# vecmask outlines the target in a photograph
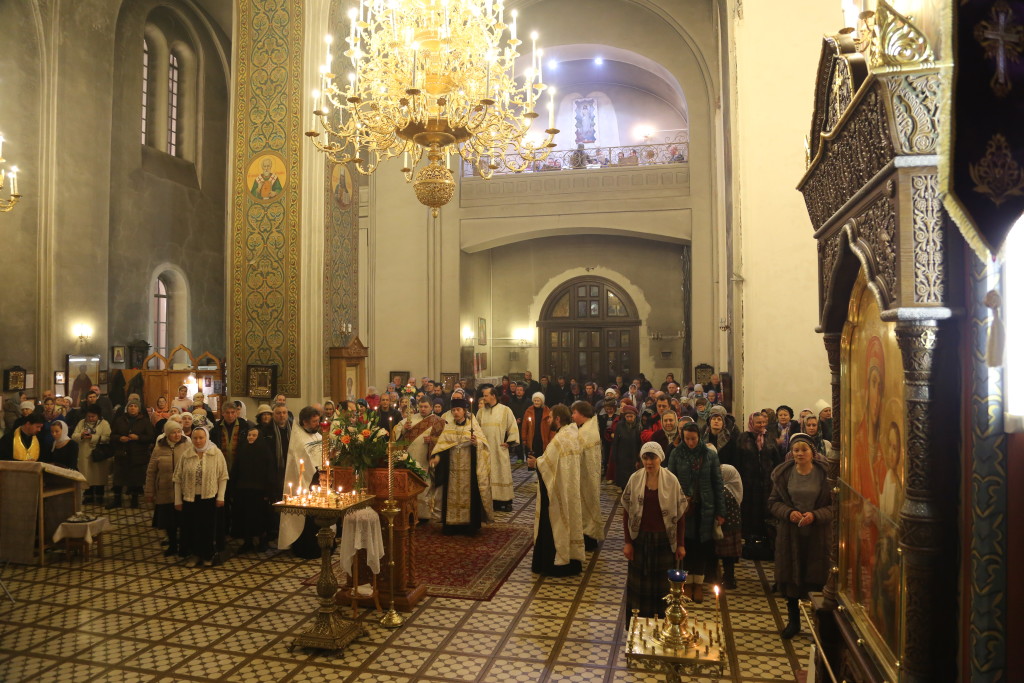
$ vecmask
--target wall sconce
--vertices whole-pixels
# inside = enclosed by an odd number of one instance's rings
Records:
[[[725,332],[729,331],[731,328],[731,316],[727,316],[720,319],[718,327],[719,327],[720,331]]]
[[[80,345],[84,344],[90,341],[93,334],[93,329],[90,325],[82,323],[73,325],[72,330],[72,334],[76,336]]]

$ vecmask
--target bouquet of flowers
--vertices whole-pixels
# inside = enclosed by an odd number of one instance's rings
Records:
[[[407,396],[411,398],[416,396],[417,390],[411,382],[401,388],[401,396]]]
[[[379,425],[379,412],[372,410],[361,415],[357,412],[349,414],[345,411],[337,411],[329,429],[331,465],[351,467],[360,472],[374,466],[387,455],[388,439],[388,431]]]

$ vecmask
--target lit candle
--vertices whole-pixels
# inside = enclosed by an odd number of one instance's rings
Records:
[[[511,39],[516,41],[517,35],[517,21],[518,11],[514,9],[511,12],[512,19],[511,30]]]
[[[11,195],[18,195],[18,190],[17,177],[18,169],[16,166],[11,168],[11,171],[9,172],[9,176],[11,180]]]
[[[288,488],[289,492],[288,495],[288,499],[286,499],[286,503],[288,500],[292,498],[292,486],[293,486],[292,482],[288,482]]]
[[[2,134],[0,134],[0,161],[4,160],[3,159],[3,148],[4,138]],[[3,179],[1,178],[0,178],[1,181]]]
[[[549,90],[549,130],[555,129],[555,99],[556,89],[553,85]]]
[[[355,8],[351,8],[348,13],[351,22],[350,29],[350,37],[349,41],[353,48],[355,44],[356,30],[357,29],[356,24],[358,17],[358,10]]]

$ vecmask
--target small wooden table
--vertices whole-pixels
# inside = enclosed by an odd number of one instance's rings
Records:
[[[102,536],[111,526],[107,517],[99,517],[89,522],[76,522],[66,521],[60,524],[53,536],[53,542],[56,543],[63,539],[69,553],[76,552],[84,561],[89,559],[91,546],[95,545],[97,556],[102,557],[103,553]]]

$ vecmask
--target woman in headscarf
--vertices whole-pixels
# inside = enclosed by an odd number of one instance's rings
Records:
[[[833,441],[833,419],[832,408],[828,403],[823,400],[819,400],[816,404],[816,409],[818,410],[819,426],[823,439],[829,441]]]
[[[147,469],[145,487],[145,500],[154,504],[154,526],[167,532],[168,547],[164,554],[165,558],[177,554],[182,558],[187,557],[184,548],[179,545],[180,512],[175,509],[174,485],[173,476],[177,464],[191,445],[189,438],[184,435],[180,421],[173,419],[167,419],[164,424],[163,432],[157,439]]]
[[[551,409],[545,405],[545,395],[541,392],[535,392],[532,397],[532,404],[524,413],[521,429],[521,443],[527,448],[527,453],[539,457],[544,451],[552,437],[551,425],[552,419]]]
[[[155,437],[154,427],[148,418],[142,415],[140,402],[134,398],[129,400],[124,411],[115,417],[112,427],[111,441],[114,445],[114,498],[105,508],[112,509],[122,506],[122,489],[127,488],[131,498],[131,506],[136,509],[139,505],[139,496],[142,492],[145,482],[151,447]]]
[[[111,428],[108,422],[102,418],[102,409],[97,403],[86,406],[84,419],[78,423],[72,437],[78,444],[78,469],[86,478],[87,489],[84,500],[85,504],[102,504],[104,497],[104,489],[109,478],[112,464],[110,458],[97,461],[91,457],[96,448],[102,444],[110,444]]]
[[[717,454],[701,441],[698,426],[692,422],[682,426],[682,439],[670,454],[666,466],[676,477],[689,500],[685,532],[687,552],[684,568],[688,571],[687,581],[691,599],[698,603],[703,602],[703,581],[705,576],[713,572],[714,555],[713,551],[714,529],[716,523],[720,525],[724,522],[725,504],[722,489],[722,477]]]
[[[721,464],[723,487],[723,493],[725,501],[725,522],[721,525],[722,539],[715,539],[715,555],[722,560],[723,574],[723,586],[727,589],[737,589],[735,578],[735,566],[742,552],[742,521],[740,509],[743,498],[743,486],[738,470],[730,464]]]
[[[716,449],[721,464],[735,464],[736,435],[734,430],[730,428],[726,421],[726,412],[723,406],[713,406],[709,412],[707,427],[702,433],[702,440]]]
[[[742,527],[742,535],[752,546],[760,544],[764,546],[765,559],[770,559],[771,540],[769,533],[767,500],[771,490],[771,473],[782,460],[777,444],[767,433],[767,417],[761,412],[751,413],[748,419],[748,430],[737,438],[735,465],[739,472],[742,480],[744,495],[741,505]]]
[[[703,396],[699,396],[694,399],[695,414],[693,418],[702,433],[707,425],[711,407],[707,398]]]
[[[170,415],[168,402],[165,396],[160,396],[157,400],[156,405],[149,410],[150,418],[154,425],[154,426],[162,420],[166,420]]]
[[[50,463],[68,469],[78,469],[78,448],[77,443],[71,440],[67,424],[62,420],[55,420],[50,426],[53,442],[50,453],[41,455],[40,461]]]
[[[244,540],[239,553],[251,551],[256,547],[261,552],[267,551],[267,538],[272,510],[270,506],[280,492],[276,487],[276,462],[267,440],[260,438],[260,428],[252,424],[247,430],[244,440],[239,443],[230,475],[233,487],[233,504],[231,509],[233,536]]]
[[[626,592],[627,616],[636,608],[642,617],[651,617],[665,610],[664,596],[667,571],[685,558],[687,552],[684,539],[687,501],[677,478],[661,465],[665,458],[661,445],[650,440],[639,450],[643,468],[632,473],[623,490],[622,498],[624,533],[624,555],[629,562]]]
[[[219,519],[218,509],[224,506],[228,475],[226,462],[219,448],[209,440],[206,428],[197,426],[193,430],[191,448],[186,449],[173,474],[175,510],[181,512],[182,528],[181,543],[185,554],[189,556],[185,566],[191,567],[202,566],[213,561],[217,531],[216,526]]]
[[[615,426],[612,440],[607,477],[613,481],[620,488],[625,489],[629,480],[638,469],[642,467],[640,456],[641,445],[640,430],[637,411],[633,406],[625,405],[621,411],[621,417]]]
[[[778,427],[778,435],[776,438],[776,442],[782,452],[788,452],[790,435],[799,431],[799,428],[793,419],[794,415],[793,409],[787,405],[780,405],[776,410],[777,423]]]
[[[780,593],[787,599],[788,623],[780,635],[787,640],[800,632],[800,622],[798,601],[810,591],[819,591],[827,579],[830,565],[831,536],[833,515],[831,490],[828,481],[827,469],[823,459],[816,457],[813,440],[805,434],[797,433],[790,438],[791,458],[776,468],[771,475],[772,491],[768,502],[773,517],[779,521],[775,551],[775,582]]]
[[[190,438],[193,428],[193,417],[192,413],[187,411],[180,414],[180,421],[182,425],[184,435]]]

